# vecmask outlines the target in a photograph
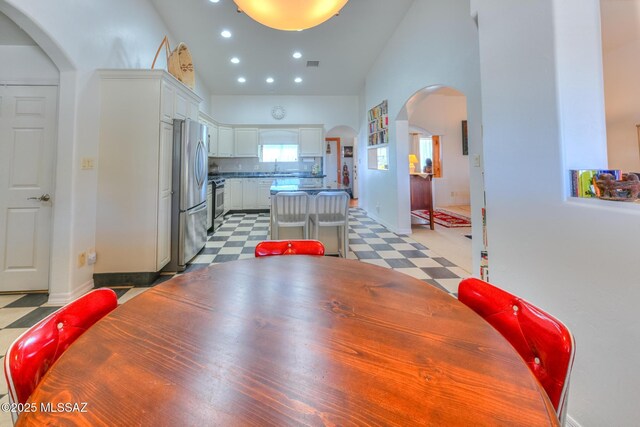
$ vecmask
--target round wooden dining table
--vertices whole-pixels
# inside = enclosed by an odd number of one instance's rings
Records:
[[[21,413],[17,426],[67,425],[98,426],[322,426],[457,426],[558,426],[556,414],[545,393],[518,354],[498,332],[454,297],[424,282],[401,273],[359,261],[330,257],[296,255],[247,259],[215,265],[170,279],[118,307],[84,334],[56,361],[28,400],[39,410]]]

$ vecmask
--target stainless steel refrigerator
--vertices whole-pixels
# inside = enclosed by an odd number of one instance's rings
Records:
[[[207,237],[207,204],[206,199],[208,168],[208,150],[207,127],[189,119],[184,120],[174,120],[173,148],[172,197],[171,244],[171,260],[164,271],[183,271],[188,263],[205,245]]]

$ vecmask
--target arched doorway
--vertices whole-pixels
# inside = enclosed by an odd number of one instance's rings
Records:
[[[14,253],[9,270],[14,274],[38,269],[38,275],[20,281],[1,279],[0,289],[4,291],[16,291],[28,289],[51,291],[52,283],[60,283],[66,288],[70,280],[71,250],[65,230],[71,230],[70,216],[63,213],[70,209],[71,168],[67,163],[73,158],[72,143],[59,144],[58,141],[72,141],[74,113],[74,67],[68,57],[50,37],[28,16],[4,0],[0,0],[0,11],[5,36],[13,39],[11,49],[5,49],[5,60],[13,66],[2,69],[6,73],[0,76],[3,88],[10,92],[10,110],[19,113],[3,124],[6,131],[3,137],[4,153],[12,153],[12,165],[19,161],[28,163],[28,167],[13,168],[14,172],[21,170],[19,174],[11,175],[9,184],[5,189],[13,198],[2,206],[2,228],[12,222],[8,228],[15,235],[3,237],[3,253]],[[25,120],[29,121],[30,134],[18,130]],[[12,186],[30,190],[34,194],[19,194]],[[31,203],[25,207],[15,208],[15,203]],[[38,243],[31,245],[25,242],[33,237]],[[31,216],[26,218],[15,215],[19,211]],[[16,141],[21,138],[19,150]],[[21,102],[30,98],[33,102]],[[47,227],[42,228],[42,220]],[[45,246],[45,256],[41,250]]]
[[[360,167],[357,146],[357,132],[349,126],[340,125],[331,129],[326,133],[325,140],[325,144],[329,147],[325,152],[324,163],[325,167],[324,169],[327,176],[327,181],[341,183],[351,188],[352,195],[353,199],[358,199],[358,170]]]
[[[451,87],[436,85],[427,87],[413,94],[401,110],[397,120],[404,123],[397,129],[406,129],[406,135],[397,135],[398,145],[404,145],[408,158],[406,168],[399,168],[399,174],[410,174],[413,168],[415,175],[424,175],[427,167],[433,206],[435,210],[434,226],[431,230],[430,215],[423,209],[413,209],[411,203],[400,213],[404,218],[408,218],[413,238],[455,263],[469,273],[473,271],[471,236],[470,160],[468,154],[468,138],[466,134],[467,100],[464,94]],[[410,185],[407,181],[416,180],[414,175],[408,180],[399,179],[399,185]],[[427,191],[423,188],[409,191]],[[418,162],[411,166],[410,162]]]

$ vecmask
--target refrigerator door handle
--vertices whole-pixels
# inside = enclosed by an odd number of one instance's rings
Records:
[[[200,212],[205,211],[207,210],[207,206],[206,203],[197,208],[192,209],[188,211],[188,215],[194,215]]]
[[[206,177],[204,163],[206,157],[204,151],[205,151],[203,142],[198,140],[198,145],[196,150],[195,163],[196,180],[198,187],[202,186],[204,182]]]

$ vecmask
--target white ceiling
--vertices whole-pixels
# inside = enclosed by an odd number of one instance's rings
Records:
[[[254,21],[245,14],[237,13],[235,3],[231,0],[221,0],[216,5],[207,0],[151,0],[171,32],[177,39],[172,43],[182,42],[186,43],[193,57],[194,67],[206,86],[217,95],[357,95],[364,84],[364,78],[387,41],[399,24],[413,0],[350,0],[339,15],[316,27],[300,32],[290,32],[274,30]],[[320,60],[320,68],[306,68],[306,60]],[[230,39],[224,39],[219,34],[224,28],[234,33]],[[298,49],[304,56],[298,60],[292,58],[292,53]],[[229,62],[234,55],[241,59],[240,64],[235,65]],[[266,84],[265,79],[270,76],[276,80],[273,84]],[[300,84],[293,83],[294,78],[300,76],[304,81]],[[240,75],[248,80],[243,84],[236,82]]]

